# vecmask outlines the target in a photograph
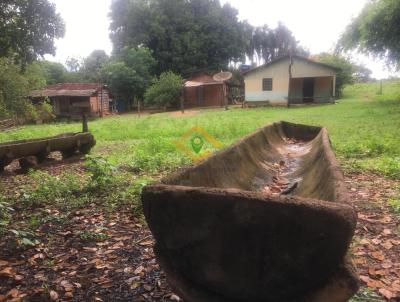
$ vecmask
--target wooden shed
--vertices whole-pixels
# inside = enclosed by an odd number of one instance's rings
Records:
[[[185,103],[185,107],[207,107],[224,106],[227,96],[224,89],[224,85],[228,85],[226,83],[222,82],[215,81],[212,76],[206,73],[202,73],[191,77],[185,81],[183,95]]]
[[[49,85],[45,89],[32,91],[29,97],[30,97],[35,104],[47,98],[50,100],[54,113],[59,117],[79,118],[83,112],[92,117],[100,117],[108,114],[114,111],[111,92],[106,85],[99,83],[61,83],[53,85]]]
[[[336,75],[339,69],[332,66],[317,62],[301,56],[284,56],[267,64],[250,70],[244,73],[245,89],[245,98],[246,102],[266,102],[272,105],[284,105],[310,103],[321,103],[334,102],[335,97]]]

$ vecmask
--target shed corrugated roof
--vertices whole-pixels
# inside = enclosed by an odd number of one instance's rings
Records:
[[[202,86],[217,85],[221,85],[224,83],[222,82],[218,82],[216,81],[212,82],[208,82],[192,81],[187,81],[184,83],[184,87],[197,87]]]
[[[187,79],[184,84],[184,87],[195,87],[213,85],[219,85],[223,84],[223,82],[215,81],[212,76],[206,73],[200,73],[198,74],[193,76]]]

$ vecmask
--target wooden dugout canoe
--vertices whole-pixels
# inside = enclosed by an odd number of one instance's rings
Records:
[[[327,129],[280,122],[265,127],[196,165],[163,179],[160,183],[145,187],[142,196],[145,217],[156,242],[154,249],[158,260],[172,287],[186,302],[280,301],[346,301],[358,290],[358,281],[351,263],[346,255],[356,226],[356,213],[347,202],[348,198],[344,181],[330,144]]]

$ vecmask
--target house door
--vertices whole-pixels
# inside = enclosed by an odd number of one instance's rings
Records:
[[[314,93],[314,78],[304,78],[303,89],[303,102],[311,102],[313,101]]]

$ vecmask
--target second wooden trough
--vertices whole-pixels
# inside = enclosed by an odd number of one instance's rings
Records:
[[[3,143],[0,144],[0,172],[14,160],[18,159],[20,163],[21,168],[29,168],[32,164],[32,157],[39,162],[45,159],[51,152],[60,151],[64,159],[78,152],[84,154],[88,153],[95,144],[95,140],[93,136],[90,132],[83,132],[81,133],[65,133],[57,136],[26,140],[21,140]]]
[[[349,204],[344,181],[330,144],[327,129],[281,122],[265,127],[239,141],[231,147],[216,154],[199,164],[164,179],[160,183],[144,187],[142,199],[146,219],[156,241],[155,252],[162,269],[166,272],[169,282],[178,295],[187,302],[229,302],[234,301],[262,302],[292,301],[345,302],[358,290],[358,280],[347,254],[356,225],[356,213]]]

